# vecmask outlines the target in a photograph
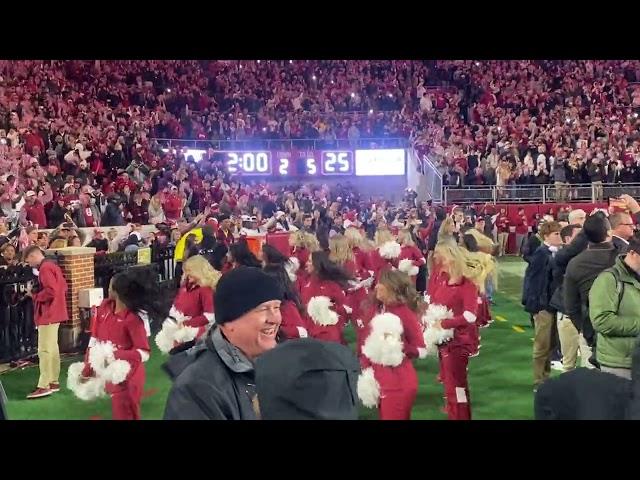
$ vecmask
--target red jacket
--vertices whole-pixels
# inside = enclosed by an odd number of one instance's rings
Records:
[[[60,323],[69,320],[66,301],[67,283],[59,266],[53,260],[45,260],[40,264],[39,271],[39,275],[40,291],[32,293],[32,297],[34,304],[34,319],[36,326],[46,325]]]
[[[339,317],[337,324],[333,325],[319,325],[307,316],[306,324],[307,322],[309,336],[321,340],[347,344],[343,335],[346,322],[347,313],[343,306],[347,303],[345,294],[342,288],[336,282],[319,280],[315,275],[312,275],[301,289],[301,299],[304,306],[307,307],[311,298],[318,296],[327,296],[332,302],[332,310],[338,313]]]
[[[176,195],[169,194],[165,199],[164,203],[162,204],[165,215],[168,220],[178,220],[182,215],[182,198]]]
[[[356,270],[356,276],[362,280],[370,277],[372,275],[368,272],[373,270],[370,264],[369,257],[367,253],[363,251],[358,247],[353,247],[353,253],[355,258]]]
[[[399,260],[407,259],[411,260],[413,265],[419,267],[426,263],[424,256],[416,246],[402,246],[400,255],[398,259]]]
[[[106,383],[106,391],[111,394],[130,389],[136,389],[140,395],[144,386],[145,374],[143,363],[149,357],[150,349],[147,336],[147,332],[143,320],[135,313],[129,310],[115,313],[115,301],[106,298],[98,308],[91,330],[92,338],[89,345],[96,341],[113,343],[116,349],[114,353],[115,359],[124,360],[131,364],[131,369],[126,379],[123,383],[116,385]],[[88,362],[88,350],[87,352],[83,376],[92,376],[93,372]]]
[[[280,329],[284,334],[287,339],[303,338],[307,336],[308,329],[308,325],[300,314],[300,313],[294,302],[290,301],[283,301],[280,308],[282,319]]]
[[[214,318],[214,304],[213,299],[214,293],[212,289],[208,287],[182,285],[180,288],[174,300],[173,304],[176,310],[191,318],[183,323],[186,326],[198,328],[197,338],[203,335]]]
[[[436,286],[433,293],[430,292],[431,304],[445,305],[453,312],[454,318],[442,321],[442,328],[447,329],[454,329],[454,337],[446,346],[457,346],[465,348],[471,354],[477,351],[479,338],[477,321],[469,322],[464,316],[470,314],[477,318],[479,305],[478,303],[479,295],[477,287],[469,280],[465,278],[460,284],[455,285],[451,285],[447,282],[439,282]]]
[[[528,223],[526,215],[522,214],[524,215],[519,216],[515,232],[518,234],[525,234],[525,236],[528,232]]]
[[[230,231],[228,232],[224,232],[222,228],[218,228],[216,232],[216,239],[219,243],[223,243],[227,246],[229,246],[234,243],[235,240],[233,235]]]
[[[496,220],[497,230],[500,233],[508,233],[509,231],[509,222],[510,224],[508,217],[505,215],[499,215]]]
[[[26,219],[34,224],[38,225],[39,228],[43,229],[47,229],[47,221],[44,207],[40,201],[36,200],[33,205],[26,204],[22,207],[26,210]]]

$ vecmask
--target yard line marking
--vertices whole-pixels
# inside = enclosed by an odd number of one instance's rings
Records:
[[[507,319],[501,316],[497,315],[496,314],[495,319],[498,321],[502,322],[506,322],[507,320]]]
[[[519,333],[523,333],[526,331],[522,328],[514,325],[512,328],[513,330]]]

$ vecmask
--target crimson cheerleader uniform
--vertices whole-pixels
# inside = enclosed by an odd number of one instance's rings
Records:
[[[301,294],[302,303],[307,307],[307,318],[308,332],[309,336],[320,340],[337,342],[346,345],[347,343],[344,337],[344,329],[346,324],[347,312],[344,307],[348,303],[345,294],[341,286],[335,282],[327,280],[320,280],[315,275],[311,275],[306,284],[302,287]],[[327,324],[323,325],[308,312],[310,301],[316,297],[328,297],[332,304],[330,310],[338,314],[338,321],[334,324]]]
[[[107,393],[111,395],[112,407],[112,415],[114,420],[137,420],[141,419],[140,405],[145,379],[145,369],[143,363],[148,360],[150,352],[147,329],[143,320],[135,313],[127,309],[115,314],[115,300],[105,299],[97,309],[96,315],[91,330],[92,334],[89,344],[89,348],[85,357],[85,366],[82,373],[83,377],[93,377],[95,373],[88,361],[90,349],[98,342],[110,342],[115,346],[114,356],[116,360],[123,360],[129,363],[131,368],[124,381],[116,385],[107,381],[105,388]]]
[[[426,261],[423,255],[417,247],[413,246],[402,246],[400,255],[398,258],[398,263],[400,266],[400,261],[405,260],[409,260],[412,262],[412,266],[419,268],[423,265],[425,265]],[[414,286],[416,281],[417,274],[415,275],[411,275],[411,279]]]
[[[179,290],[174,300],[173,307],[184,315],[191,318],[183,322],[184,326],[192,327],[198,329],[196,339],[201,337],[205,333],[212,322],[214,322],[214,304],[213,300],[214,292],[210,287],[204,287],[188,282],[179,289]]]
[[[309,275],[306,270],[306,265],[309,260],[310,262],[310,252],[308,249],[300,247],[294,247],[291,254],[291,257],[295,257],[298,261],[299,267],[295,273],[296,277],[295,284],[298,294],[301,292],[303,286],[307,283],[309,279]]]
[[[374,273],[374,285],[376,284],[380,277],[382,270],[387,269],[397,268],[398,264],[398,258],[388,259],[381,256],[378,249],[376,249],[369,252],[369,264],[371,267],[371,269]]]
[[[304,338],[308,337],[308,326],[304,319],[301,315],[295,303],[291,301],[285,301],[281,303],[280,310],[282,319],[280,329],[287,339]]]
[[[356,336],[357,353],[360,354],[360,349],[365,339],[363,306],[367,300],[368,293],[366,287],[362,287],[355,289],[349,289],[346,294],[347,300],[347,304],[352,310],[350,317]],[[356,258],[354,261],[348,261],[344,263],[342,267],[358,282],[371,278],[369,271],[359,266]]]
[[[448,417],[452,420],[471,420],[471,414],[470,399],[467,376],[468,358],[476,353],[478,348],[478,327],[476,323],[478,312],[478,288],[469,280],[465,278],[459,284],[451,285],[447,282],[436,282],[434,290],[430,292],[431,303],[446,306],[453,312],[454,317],[442,321],[441,325],[443,329],[454,329],[453,339],[439,347],[440,365],[440,372],[444,385]]]
[[[382,365],[371,359],[364,352],[360,356],[360,362],[363,371],[368,368],[372,368],[380,390],[379,413],[380,420],[410,420],[411,412],[417,394],[418,386],[417,374],[412,361],[420,356],[420,352],[425,348],[422,330],[416,314],[403,304],[396,304],[382,307],[380,312],[373,308],[368,310],[366,318],[366,325],[367,337],[374,332],[372,327],[374,323],[374,319],[378,313],[387,313],[397,316],[401,322],[402,328],[401,340],[404,356],[400,364],[394,367]]]

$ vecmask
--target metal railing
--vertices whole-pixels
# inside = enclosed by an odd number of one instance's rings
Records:
[[[262,149],[271,150],[288,150],[297,149],[320,150],[343,149],[347,150],[366,149],[405,148],[409,146],[408,138],[400,137],[361,138],[357,140],[339,139],[332,141],[320,139],[257,139],[235,140],[192,140],[184,139],[152,138],[151,140],[166,148],[188,148],[204,150],[211,148],[215,150],[238,150],[242,151]]]
[[[634,197],[640,196],[640,183],[622,184],[566,184],[560,187],[553,184],[531,185],[519,185],[515,184],[502,186],[491,185],[458,187],[448,186],[443,186],[443,201],[444,205],[460,203],[481,202],[544,203],[583,202],[594,203],[604,201],[609,198],[617,197],[623,194],[628,194]]]
[[[424,177],[423,184],[429,197],[433,202],[438,204],[443,202],[443,195],[442,174],[431,160],[427,154],[420,156],[416,151],[420,164],[421,172]]]
[[[30,298],[25,296],[27,284],[34,281],[35,277],[30,266],[16,266],[0,269],[0,363],[15,362],[37,355],[37,333],[34,318],[33,304]]]

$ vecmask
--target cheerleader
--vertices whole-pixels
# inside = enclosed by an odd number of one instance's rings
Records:
[[[433,289],[429,291],[430,305],[425,316],[427,327],[425,334],[425,341],[429,338],[427,348],[433,347],[438,343],[438,351],[440,359],[440,376],[444,385],[446,402],[446,408],[449,419],[456,420],[471,420],[470,398],[467,375],[468,358],[478,352],[478,328],[477,324],[479,291],[484,279],[484,272],[481,266],[473,263],[471,256],[451,240],[444,239],[438,243],[434,252],[434,259],[443,272],[438,281],[434,283]],[[433,311],[439,308],[447,312],[438,318],[434,318]],[[432,338],[438,338],[437,342],[432,342]]]
[[[291,273],[291,262],[276,248],[265,243],[262,248],[263,265],[263,271],[275,279],[284,293],[280,308],[282,320],[279,331],[286,339],[303,338],[308,337],[307,325],[304,319],[304,308],[292,281],[295,276]]]
[[[209,328],[215,322],[213,298],[215,287],[221,274],[210,265],[206,258],[200,255],[195,255],[184,262],[183,278],[179,289],[168,317],[164,322],[161,331],[156,335],[155,342],[162,353],[177,353],[193,345]]]
[[[490,310],[490,299],[489,295],[490,289],[497,285],[497,266],[494,258],[491,254],[494,250],[496,246],[490,238],[473,228],[465,231],[462,237],[463,246],[472,254],[472,258],[477,262],[481,264],[487,277],[482,290],[481,288],[479,299],[479,308],[477,324],[479,328],[485,327],[493,322]]]
[[[110,282],[108,298],[99,306],[91,328],[91,336],[84,362],[78,362],[70,365],[68,373],[68,388],[83,400],[91,400],[107,394],[111,396],[113,420],[137,420],[141,418],[140,405],[145,379],[144,363],[149,359],[150,351],[148,336],[150,332],[149,319],[159,321],[167,315],[163,310],[159,291],[153,287],[153,280],[143,273],[130,270],[115,275]]]
[[[420,300],[417,292],[406,275],[398,271],[384,270],[375,289],[376,305],[368,310],[366,325],[367,335],[360,357],[362,371],[358,383],[358,394],[364,405],[370,408],[378,407],[380,420],[409,420],[418,389],[418,379],[412,360],[426,356],[426,352],[422,330],[417,315]]]
[[[398,258],[401,252],[401,247],[396,241],[390,230],[382,225],[376,232],[374,236],[374,242],[377,249],[370,251],[370,264],[374,272],[375,282],[379,279],[382,269],[397,268],[398,264]]]
[[[291,254],[290,261],[292,265],[291,274],[297,275],[294,281],[297,291],[300,292],[302,286],[306,284],[308,280],[307,267],[311,253],[320,250],[319,242],[314,234],[307,232],[303,230],[299,230],[290,236],[289,243],[291,250]]]
[[[338,342],[345,345],[344,332],[347,316],[351,311],[347,304],[347,300],[344,292],[349,286],[348,282],[352,279],[347,272],[331,261],[326,252],[316,251],[311,254],[311,259],[306,265],[309,277],[306,284],[302,286],[301,299],[307,310],[309,331],[309,336],[322,340]]]
[[[399,270],[409,275],[414,286],[419,271],[419,268],[426,264],[426,260],[424,256],[416,246],[409,229],[402,229],[398,235],[398,242],[401,246],[401,251],[399,256],[398,269]]]
[[[360,230],[352,226],[346,228],[344,235],[353,254],[358,274],[363,280],[372,276],[373,274],[373,268],[370,266],[369,255],[370,246]]]

